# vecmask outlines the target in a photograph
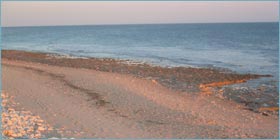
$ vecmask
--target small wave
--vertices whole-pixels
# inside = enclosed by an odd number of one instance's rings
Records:
[[[79,58],[82,59],[88,59],[88,57],[75,56],[67,54],[47,54],[48,57],[51,57],[60,59],[64,58],[75,59]]]

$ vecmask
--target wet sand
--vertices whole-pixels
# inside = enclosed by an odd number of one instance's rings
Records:
[[[48,54],[17,51],[3,51],[2,56],[3,90],[14,97],[15,102],[19,103],[16,108],[23,108],[39,116],[54,128],[63,129],[62,136],[70,138],[72,137],[79,138],[105,137],[110,138],[278,138],[278,115],[272,115],[265,116],[261,114],[250,111],[242,104],[220,98],[216,96],[211,96],[211,91],[213,87],[241,82],[268,75],[258,75],[248,74],[244,75],[211,69],[185,68],[164,68],[142,64],[125,64],[128,62],[111,59],[89,59],[75,58],[75,59],[60,57]]]

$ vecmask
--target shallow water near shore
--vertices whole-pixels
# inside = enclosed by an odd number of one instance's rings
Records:
[[[241,73],[246,73],[272,75],[273,77],[255,80],[238,86],[248,86],[254,88],[264,85],[268,87],[276,88],[276,93],[278,90],[278,56],[279,48],[278,23],[226,23],[222,24],[166,24],[144,25],[109,25],[87,26],[62,26],[28,27],[9,27],[3,28],[2,36],[3,44],[3,49],[12,50],[21,50],[43,52],[82,57],[112,58],[129,60],[167,67],[188,66],[227,69],[234,72]]]

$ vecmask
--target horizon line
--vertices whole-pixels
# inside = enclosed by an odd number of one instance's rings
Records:
[[[55,25],[31,25],[15,26],[3,26],[2,24],[1,28],[5,28],[20,27],[51,27],[68,26],[107,26],[114,25],[118,26],[125,25],[161,25],[159,24],[163,25],[178,24],[230,24],[247,23],[279,23],[279,21],[243,21],[239,22],[192,22],[184,23],[186,22],[178,23],[115,23],[109,24],[111,23],[105,24],[75,24]]]

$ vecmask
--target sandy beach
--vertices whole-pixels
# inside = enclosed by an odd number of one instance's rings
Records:
[[[47,123],[47,126],[60,131],[55,134],[46,129],[41,129],[39,138],[53,137],[68,138],[276,138],[279,136],[278,131],[278,114],[276,113],[279,109],[273,106],[267,108],[263,108],[259,106],[250,106],[228,99],[217,91],[216,88],[226,85],[245,82],[249,80],[264,77],[268,77],[270,75],[240,74],[215,69],[189,68],[180,67],[176,68],[164,68],[156,66],[151,66],[147,64],[132,64],[128,61],[111,59],[101,59],[93,58],[89,59],[81,58],[69,58],[51,54],[25,52],[21,51],[2,51],[2,81],[3,91],[8,95],[13,97],[14,105],[7,107],[19,111],[29,111],[38,116]],[[3,126],[9,126],[4,121]]]

